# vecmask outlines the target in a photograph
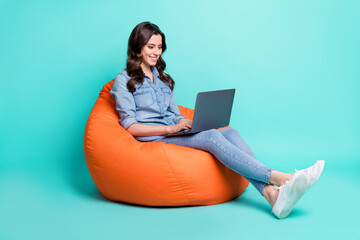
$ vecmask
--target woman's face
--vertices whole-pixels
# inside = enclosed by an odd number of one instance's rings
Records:
[[[146,66],[146,67],[155,66],[158,59],[161,56],[162,52],[162,38],[160,34],[156,34],[158,35],[152,35],[152,36],[147,43],[142,49],[141,51],[142,57],[142,64]]]

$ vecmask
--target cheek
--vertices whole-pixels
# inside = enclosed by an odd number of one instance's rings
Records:
[[[145,47],[141,52],[143,57],[145,57],[149,56],[149,52]]]
[[[146,53],[146,57],[149,57],[151,55],[151,51],[147,50]]]

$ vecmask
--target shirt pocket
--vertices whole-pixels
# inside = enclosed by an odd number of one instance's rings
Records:
[[[145,108],[151,106],[153,103],[153,99],[151,89],[147,87],[143,87],[136,89],[136,91],[132,93],[134,94],[133,95],[136,107],[143,108]]]
[[[161,90],[163,94],[164,99],[164,103],[165,109],[167,109],[170,103],[171,97],[171,92],[170,88],[166,87],[168,88],[161,88]]]

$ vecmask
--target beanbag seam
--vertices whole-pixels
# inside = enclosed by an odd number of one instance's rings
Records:
[[[180,187],[186,197],[187,198],[190,205],[192,204],[190,199],[188,195],[181,184],[180,183],[171,164],[171,162],[170,162],[166,152],[163,146],[163,144],[161,144],[161,148],[163,151],[166,158],[173,173],[176,180],[176,181]]]

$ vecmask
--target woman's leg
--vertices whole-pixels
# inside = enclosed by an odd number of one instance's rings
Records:
[[[236,129],[232,128],[223,128],[217,130],[231,143],[238,148],[252,157],[256,160],[257,160],[256,156],[255,155]],[[260,194],[264,195],[264,187],[269,184],[259,181],[246,177],[245,177],[259,192]],[[271,173],[270,176],[271,178]]]
[[[263,190],[262,194],[273,208],[273,212],[277,217],[282,218],[286,217],[291,211],[295,204],[300,199],[304,192],[318,180],[322,172],[325,162],[321,160],[316,162],[312,167],[302,170],[297,172],[300,174],[294,177],[295,174],[290,174],[279,172],[275,170],[271,171],[269,182],[273,184],[266,184],[252,179],[248,179],[254,186],[257,184],[262,186]],[[219,129],[226,139],[233,144],[250,155],[256,158],[251,150],[235,129],[229,128],[225,129]],[[281,190],[273,185],[282,186]]]
[[[247,178],[266,199],[272,208],[272,212],[279,218],[284,218],[290,213],[296,203],[303,195],[305,191],[317,181],[321,174],[325,162],[321,160],[309,168],[299,171],[294,174],[289,174],[278,172],[266,166],[257,160],[254,154],[244,148],[244,144],[240,144],[241,148],[235,146],[240,142],[229,140],[233,138],[228,136],[226,138],[218,129],[213,129],[192,135],[163,138],[155,140],[184,146],[202,150],[209,152],[214,155],[217,159],[229,168]],[[279,189],[271,184],[279,184]],[[287,182],[283,179],[288,179]]]
[[[245,146],[241,149],[236,146],[232,143],[217,129],[211,129],[213,130],[204,131],[193,135],[169,137],[156,140],[154,141],[160,141],[184,146],[202,150],[209,152],[215,156],[218,160],[231,169],[247,178],[261,194],[263,194],[263,190],[266,184],[270,184],[269,180],[272,169],[259,162],[249,151],[245,152]]]
[[[238,148],[251,156],[255,159],[257,160],[256,156],[255,155],[236,129],[232,128],[223,128],[217,130],[230,142]],[[270,173],[270,177],[269,182],[274,185],[281,186],[293,176],[293,174],[284,173],[274,170]],[[254,185],[258,185],[256,187],[259,191],[267,200],[271,198],[274,194],[274,190],[275,191],[277,192],[277,188],[273,187],[267,187],[265,192],[265,196],[263,191],[265,186],[269,184],[248,178],[245,178]],[[271,201],[269,202],[271,206]]]
[[[255,155],[247,144],[243,139],[237,130],[233,128],[220,128],[222,129],[218,129],[218,130],[226,139],[237,147],[241,150],[253,157],[253,158],[257,159]]]

